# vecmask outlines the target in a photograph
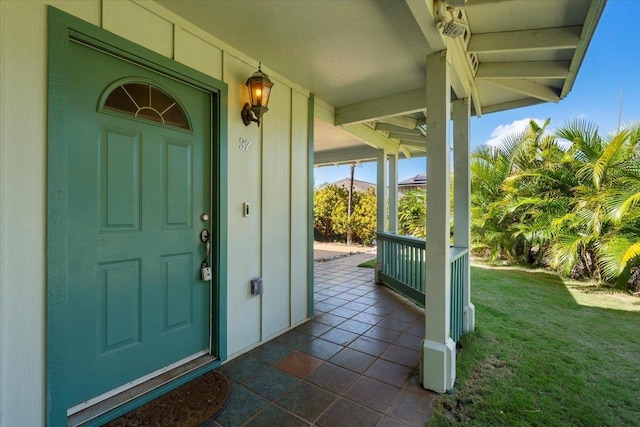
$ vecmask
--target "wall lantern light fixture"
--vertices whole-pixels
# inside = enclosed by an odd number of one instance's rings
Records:
[[[247,81],[246,84],[249,90],[250,102],[245,104],[241,113],[243,123],[247,126],[252,122],[257,122],[258,128],[263,114],[268,111],[268,104],[271,90],[273,83],[266,74],[261,71],[261,63],[258,69]]]

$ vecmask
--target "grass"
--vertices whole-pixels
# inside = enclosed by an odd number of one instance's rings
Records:
[[[358,267],[371,268],[375,268],[376,260],[376,258],[373,258],[373,259],[366,261],[358,265]]]
[[[601,426],[640,425],[640,299],[626,294],[577,283],[565,283],[555,274],[500,268],[472,267],[472,300],[476,308],[476,331],[462,337],[457,359],[457,381],[452,395],[442,397],[430,422],[432,426],[462,425],[467,426],[526,425],[545,426]]]

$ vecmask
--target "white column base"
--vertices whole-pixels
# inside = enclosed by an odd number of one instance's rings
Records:
[[[464,332],[473,332],[475,329],[475,307],[473,303],[469,303],[467,307],[465,308],[464,313]]]
[[[422,347],[420,369],[420,377],[423,388],[434,391],[438,393],[444,393],[453,388],[456,377],[456,343],[448,337],[446,344],[429,340],[422,340]]]
[[[382,252],[379,246],[377,248],[376,260],[374,272],[374,279],[375,283],[381,283],[381,281],[379,277],[379,273],[382,269]]]

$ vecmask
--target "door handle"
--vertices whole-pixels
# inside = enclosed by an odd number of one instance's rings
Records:
[[[212,272],[211,268],[208,263],[208,261],[211,249],[210,237],[210,233],[207,229],[203,229],[200,234],[200,239],[206,246],[206,253],[204,258],[201,264],[201,279],[206,282],[212,280]]]
[[[207,229],[203,229],[200,234],[200,240],[204,243],[206,244],[206,252],[205,257],[203,261],[208,263],[208,261],[211,249],[210,238],[210,233]]]

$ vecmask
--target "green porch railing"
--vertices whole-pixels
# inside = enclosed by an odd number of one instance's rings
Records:
[[[401,294],[413,300],[419,305],[424,307],[425,299],[425,252],[426,241],[418,238],[387,233],[377,233],[378,250],[381,254],[382,265],[377,277],[381,282]],[[451,288],[450,337],[457,342],[464,331],[464,294],[466,287],[465,279],[467,266],[469,261],[468,248],[451,247],[450,259],[451,265]]]
[[[378,275],[381,282],[398,292],[410,298],[423,307],[425,295],[424,289],[425,277],[425,240],[409,236],[403,236],[387,233],[377,233],[377,250],[381,250],[382,265]]]
[[[450,338],[457,343],[464,331],[464,304],[466,285],[465,281],[467,268],[469,260],[469,252],[467,248],[451,247],[450,259],[451,267],[451,293],[450,326]]]

